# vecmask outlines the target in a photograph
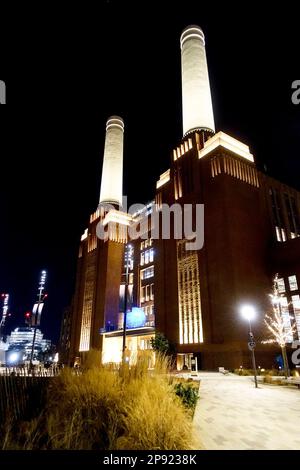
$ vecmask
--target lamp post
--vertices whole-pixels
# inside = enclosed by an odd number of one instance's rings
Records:
[[[127,245],[125,249],[125,282],[124,303],[124,312],[123,331],[123,335],[122,354],[122,358],[124,363],[126,360],[125,356],[126,344],[126,330],[127,316],[128,284],[129,270],[130,258],[132,255],[132,247],[131,245]]]
[[[46,280],[46,275],[47,275],[46,271],[42,271],[41,274],[39,283],[38,294],[38,301],[33,310],[34,313],[33,318],[33,323],[34,331],[30,359],[30,363],[29,367],[31,371],[33,368],[33,363],[34,349],[36,337],[36,332],[38,323],[38,319],[41,312],[40,312],[44,299],[46,296],[43,297],[43,291],[45,286]]]
[[[251,322],[255,317],[255,309],[250,305],[244,305],[241,309],[241,313],[243,317],[247,320],[248,320],[249,326],[249,338],[248,347],[251,352],[252,358],[252,362],[254,373],[255,388],[257,388],[258,387],[257,382],[257,374],[255,356],[254,350],[255,348],[255,344],[254,337],[251,326]]]

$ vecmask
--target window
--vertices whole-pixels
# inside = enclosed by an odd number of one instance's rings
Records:
[[[144,285],[141,289],[141,300],[140,298],[141,303],[145,302],[146,292],[146,288]]]
[[[281,312],[284,328],[284,329],[286,333],[290,331],[291,327],[291,319],[288,306],[288,300],[286,297],[282,297],[281,300]],[[292,343],[293,341],[293,335],[289,334],[286,341],[288,343]]]
[[[143,242],[145,241],[141,242],[140,250],[142,251],[143,250],[145,246],[145,242]]]
[[[296,238],[296,232],[297,232],[294,218],[293,216],[293,212],[290,198],[288,194],[286,192],[284,195],[285,202],[289,225],[291,236],[291,238]]]
[[[277,281],[278,292],[280,293],[284,293],[285,291],[285,283],[283,278],[278,278]]]
[[[298,290],[298,286],[296,276],[294,275],[290,276],[288,278],[290,290],[293,291]]]
[[[146,301],[149,301],[150,297],[150,285],[147,285],[146,288]]]
[[[298,335],[299,340],[300,338],[300,297],[299,295],[295,295],[293,296],[292,297],[292,304],[295,318]]]
[[[298,237],[299,235],[300,237],[300,224],[299,215],[299,211],[297,207],[297,203],[295,198],[291,196],[290,198],[291,202],[291,203],[292,214],[294,219],[295,225],[295,229]]]
[[[275,227],[276,231],[276,240],[280,242],[281,241],[280,230],[278,226]]]
[[[145,257],[144,253],[141,253],[141,256],[140,263],[142,267],[145,263]]]
[[[152,246],[153,241],[152,238],[148,238],[150,239],[145,240],[144,245],[145,248]]]
[[[141,271],[141,279],[147,279],[154,276],[154,266],[151,266]]]
[[[154,298],[154,284],[151,284],[150,287],[150,300],[153,300]]]
[[[280,195],[279,195],[278,191],[274,189],[270,189],[269,192],[271,200],[272,212],[273,218],[273,222],[275,227],[276,233],[276,238],[278,242],[286,241],[287,237],[286,236],[286,231],[283,222],[281,203]]]
[[[142,252],[142,256],[144,256],[144,264],[150,264],[148,263],[153,262],[154,256],[154,251],[152,247],[150,250],[148,250],[143,253]]]

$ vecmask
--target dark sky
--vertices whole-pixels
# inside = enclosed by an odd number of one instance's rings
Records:
[[[263,2],[241,2],[235,6],[229,2],[223,7],[217,2],[184,1],[172,2],[120,2],[112,1],[98,2],[97,9],[81,2],[65,11],[51,2],[51,8],[15,7],[15,11],[3,13],[1,34],[0,79],[6,81],[8,106],[0,108],[0,199],[1,219],[0,242],[0,292],[8,291],[11,295],[12,317],[6,329],[22,324],[25,310],[30,309],[35,298],[40,269],[48,269],[48,300],[42,318],[42,331],[56,342],[58,338],[62,310],[70,301],[74,286],[76,262],[80,236],[98,203],[106,118],[113,114],[120,114],[125,120],[124,191],[132,202],[145,202],[153,197],[155,184],[159,174],[168,168],[171,150],[181,138],[181,97],[179,37],[183,28],[189,24],[199,24],[204,30],[217,131],[221,129],[248,144],[260,168],[267,165],[268,173],[300,189],[300,105],[296,106],[291,103],[291,83],[300,78],[299,55],[299,13],[290,2],[263,9]]]

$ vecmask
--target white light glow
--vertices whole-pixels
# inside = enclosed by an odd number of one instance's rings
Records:
[[[209,129],[214,132],[215,128],[209,80],[203,31],[197,26],[189,26],[183,32],[180,39],[181,47],[182,83],[182,99],[183,121],[183,135],[195,129]]]
[[[115,203],[121,206],[122,204],[123,157],[124,124],[122,119],[117,116],[113,116],[108,119],[106,126],[106,133],[103,164],[100,197],[100,203]]]
[[[85,230],[82,236],[81,237],[81,241],[84,241],[88,236],[88,229],[85,229]]]
[[[9,362],[12,363],[16,362],[18,360],[19,356],[20,355],[16,352],[12,353],[11,353],[9,357]]]
[[[122,336],[116,337],[111,338],[104,336],[103,340],[102,361],[104,363],[120,363],[122,360],[122,340],[123,342]]]
[[[123,212],[115,210],[110,210],[106,215],[102,222],[102,225],[105,226],[109,223],[111,222],[118,223],[124,225],[129,226],[132,220],[132,216],[130,214]]]
[[[245,319],[249,321],[253,320],[255,318],[256,314],[254,307],[250,305],[243,305],[241,309],[241,314],[243,317]]]
[[[228,135],[223,132],[219,132],[206,141],[203,149],[198,152],[198,157],[202,158],[211,152],[218,147],[221,146],[226,149],[229,150],[235,154],[248,160],[254,163],[254,157],[250,152],[249,147],[238,140]]]

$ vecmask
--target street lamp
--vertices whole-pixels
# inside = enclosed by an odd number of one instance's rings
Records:
[[[33,370],[33,365],[34,349],[36,338],[36,333],[39,320],[39,315],[41,315],[42,309],[44,304],[43,303],[48,294],[43,294],[43,293],[45,286],[46,281],[47,273],[44,269],[41,273],[39,282],[38,293],[38,302],[34,305],[33,312],[32,325],[34,329],[31,352],[30,357],[30,367],[29,365],[30,370]]]
[[[123,329],[122,350],[122,362],[126,362],[126,336],[127,320],[128,298],[128,294],[129,274],[129,270],[131,266],[131,260],[133,253],[133,249],[131,245],[127,245],[125,248],[125,282],[124,303],[124,310]]]
[[[256,314],[254,307],[250,305],[243,305],[241,309],[241,314],[243,318],[247,320],[249,324],[249,338],[248,347],[251,352],[252,356],[252,361],[254,373],[255,386],[256,388],[258,387],[257,382],[257,377],[256,364],[254,351],[255,347],[254,334],[253,336],[251,325],[251,321],[255,318]]]

